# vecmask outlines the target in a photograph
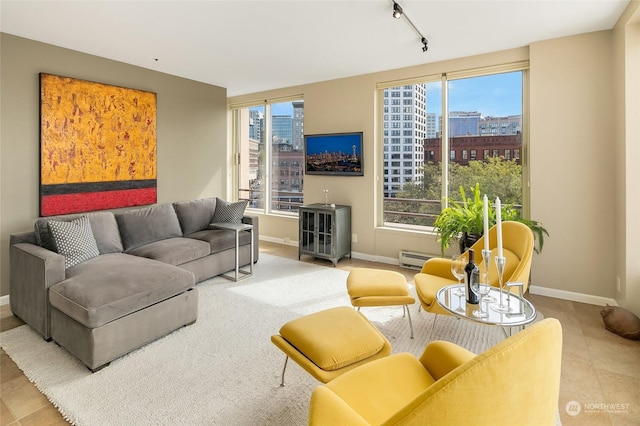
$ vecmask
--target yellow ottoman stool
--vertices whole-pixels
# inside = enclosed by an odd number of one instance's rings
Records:
[[[361,314],[348,307],[338,307],[315,313],[292,320],[282,326],[278,335],[273,335],[270,340],[286,354],[285,362],[282,374],[281,386],[284,386],[284,377],[289,357],[320,382],[326,383],[345,372],[370,361],[390,355],[391,351],[391,345],[384,335]]]
[[[408,285],[405,276],[397,272],[378,269],[366,268],[355,268],[350,273],[347,279],[347,289],[353,306],[358,308],[363,307],[373,307],[402,305],[403,309],[403,316],[406,311],[409,321],[412,340],[414,337],[412,323],[408,306],[415,303],[415,299],[410,295]]]

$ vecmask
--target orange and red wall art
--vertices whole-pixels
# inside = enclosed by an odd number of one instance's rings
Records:
[[[41,145],[40,216],[47,216],[150,204],[157,202],[156,115],[156,94],[149,92],[41,73],[40,78]]]

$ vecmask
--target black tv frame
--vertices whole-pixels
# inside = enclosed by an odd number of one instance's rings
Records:
[[[304,149],[305,175],[311,175],[350,176],[364,176],[363,165],[363,132],[344,132],[342,133],[330,133],[322,134],[304,135]],[[356,155],[357,162],[354,161],[354,151]]]

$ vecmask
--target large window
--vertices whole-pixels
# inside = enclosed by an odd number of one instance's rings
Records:
[[[392,164],[384,167],[384,177],[402,174],[402,185],[393,185],[387,180],[383,181],[384,207],[383,220],[386,225],[405,226],[430,226],[446,203],[446,198],[461,201],[460,186],[469,195],[471,187],[479,184],[482,193],[486,193],[491,200],[499,196],[502,202],[521,208],[523,203],[523,167],[520,154],[523,144],[523,80],[526,67],[520,66],[513,70],[475,75],[446,74],[408,86],[403,84],[402,100],[412,100],[413,112],[412,116],[402,115],[402,127],[414,129],[413,152],[414,170],[398,169]],[[387,130],[395,127],[393,117],[385,114],[389,107],[390,93],[397,91],[399,87],[382,87],[383,142],[385,159],[393,150]]]
[[[301,99],[275,103],[266,102],[259,105],[234,108],[233,112],[235,133],[235,142],[239,156],[237,172],[237,186],[239,193],[239,199],[249,199],[249,208],[274,213],[296,213],[303,200],[303,171],[304,103]]]

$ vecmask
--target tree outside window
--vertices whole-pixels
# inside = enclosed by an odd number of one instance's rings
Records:
[[[460,199],[460,185],[467,191],[479,182],[481,190],[492,200],[499,196],[504,204],[512,204],[520,208],[523,201],[523,175],[520,154],[522,147],[522,112],[523,70],[503,73],[464,78],[452,79],[445,77],[441,80],[415,84],[412,91],[405,89],[400,97],[404,100],[410,92],[415,93],[411,98],[416,114],[416,129],[425,128],[427,132],[414,140],[422,159],[416,155],[415,159],[421,165],[410,183],[406,178],[401,187],[394,190],[384,187],[384,224],[398,226],[407,225],[432,226],[434,220],[444,205],[444,198]],[[443,158],[447,162],[448,178],[443,180]],[[447,98],[448,111],[442,111],[443,97]],[[394,174],[394,167],[385,167],[385,174]],[[414,96],[419,93],[424,93],[424,97]],[[483,154],[481,159],[478,155],[479,150]],[[445,141],[443,134],[449,135]]]

